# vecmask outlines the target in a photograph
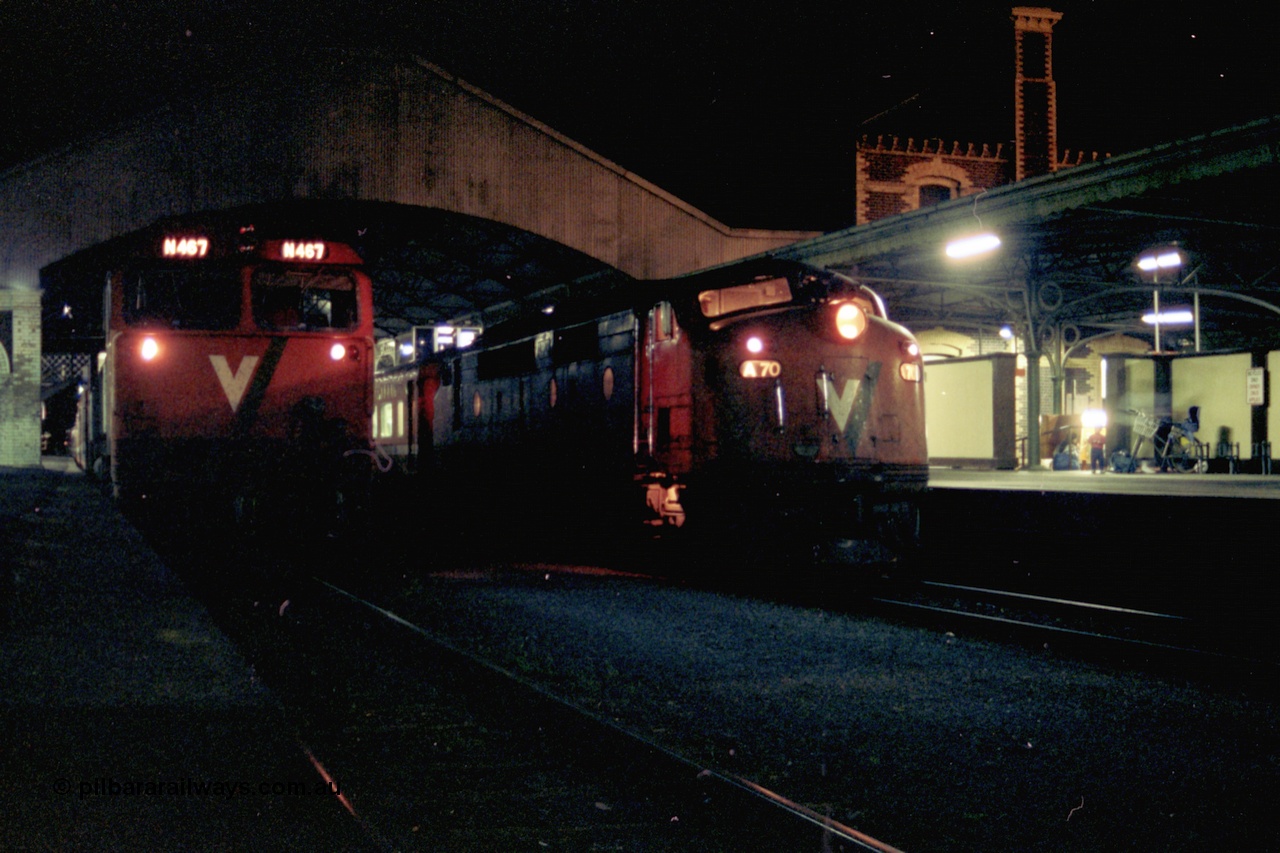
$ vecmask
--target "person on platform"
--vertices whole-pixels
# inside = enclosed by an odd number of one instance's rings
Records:
[[[1090,458],[1091,474],[1105,473],[1106,467],[1104,452],[1106,440],[1100,427],[1094,430],[1093,434],[1088,437],[1087,442],[1090,448]]]

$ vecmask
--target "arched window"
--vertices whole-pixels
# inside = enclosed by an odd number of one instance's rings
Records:
[[[921,184],[918,189],[918,207],[922,208],[950,200],[953,196],[952,186],[940,184]]]

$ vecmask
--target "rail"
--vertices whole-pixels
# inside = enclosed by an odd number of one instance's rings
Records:
[[[476,655],[440,637],[393,612],[320,578],[313,578],[316,582],[338,596],[387,620],[435,646],[527,691],[566,710],[603,730],[637,744],[695,772],[697,778],[728,786],[751,796],[766,805],[821,830],[824,834],[824,845],[835,839],[854,845],[857,849],[879,853],[903,853],[899,849],[785,797],[756,782],[731,773],[709,768],[704,763],[696,762],[649,738],[644,737],[609,719],[585,709],[511,670]]]

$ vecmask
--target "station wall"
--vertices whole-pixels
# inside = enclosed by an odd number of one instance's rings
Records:
[[[1127,358],[1119,362],[1120,382],[1114,382],[1105,402],[1114,422],[1116,413],[1128,410],[1138,410],[1154,414],[1159,408],[1156,397],[1155,363],[1148,358]]]
[[[964,467],[1011,469],[1017,466],[1015,392],[1017,356],[1010,354],[996,354],[988,356],[929,362],[925,366],[925,406],[930,459],[931,464]]]
[[[1266,423],[1268,438],[1280,449],[1280,413],[1277,413],[1274,403],[1277,399],[1277,376],[1280,369],[1280,352],[1273,351],[1268,353],[1265,362],[1267,381],[1265,390],[1267,405]]]
[[[1280,388],[1280,351],[1259,354],[1247,352],[1175,355],[1158,358],[1126,345],[1127,339],[1093,344],[1089,358],[1067,360],[1069,369],[1089,374],[1087,396],[1066,399],[1065,416],[1078,416],[1083,407],[1106,409],[1110,418],[1108,452],[1132,442],[1130,409],[1184,420],[1191,406],[1200,406],[1199,440],[1208,445],[1210,460],[1219,456],[1219,441],[1228,441],[1241,460],[1255,457],[1255,442],[1270,440],[1280,450],[1280,414],[1270,406]],[[982,468],[1017,467],[1018,441],[1030,434],[1021,420],[1023,403],[1015,399],[1023,390],[1025,365],[1014,370],[1014,354],[971,355],[982,347],[1001,346],[1002,342],[934,329],[919,334],[923,350],[937,359],[926,362],[926,411],[930,459],[933,465]],[[1248,370],[1260,363],[1267,368],[1264,406],[1251,405],[1248,393]],[[1106,400],[1101,398],[1104,371],[1107,375]],[[1045,400],[1042,411],[1052,411],[1052,400]]]
[[[1200,406],[1200,427],[1197,434],[1199,440],[1210,445],[1210,453],[1214,455],[1221,434],[1225,429],[1229,442],[1238,443],[1241,458],[1251,457],[1252,409],[1246,398],[1246,373],[1251,364],[1250,353],[1179,358],[1173,361],[1171,382],[1173,417],[1182,418],[1191,406]]]
[[[0,467],[32,467],[40,465],[40,390],[41,368],[40,312],[41,299],[39,290],[21,289],[8,290],[0,289]]]
[[[1241,459],[1253,459],[1254,443],[1280,437],[1280,413],[1271,408],[1275,395],[1276,370],[1280,368],[1280,352],[1268,352],[1262,362],[1267,367],[1265,395],[1262,406],[1253,405],[1248,396],[1248,370],[1257,365],[1260,356],[1250,352],[1227,352],[1208,355],[1184,355],[1167,357],[1167,369],[1150,356],[1127,357],[1114,368],[1114,378],[1119,389],[1107,397],[1107,409],[1116,425],[1126,425],[1124,410],[1135,409],[1155,415],[1170,415],[1173,420],[1183,420],[1192,406],[1200,406],[1198,440],[1207,444],[1211,459],[1220,455],[1217,443],[1225,441],[1235,445]]]

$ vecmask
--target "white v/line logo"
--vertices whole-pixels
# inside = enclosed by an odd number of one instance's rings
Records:
[[[258,356],[249,355],[243,356],[234,374],[231,370],[226,355],[209,355],[212,365],[233,412],[236,412],[255,370],[259,360]]]
[[[824,373],[818,377],[819,392],[828,402],[829,410],[835,421],[841,433],[845,432],[854,401],[860,384],[859,380],[851,378],[845,380],[843,392],[836,391],[830,374]]]

